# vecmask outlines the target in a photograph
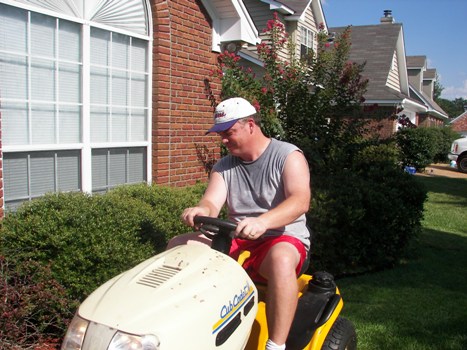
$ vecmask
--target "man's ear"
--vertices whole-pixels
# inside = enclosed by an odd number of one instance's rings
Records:
[[[256,124],[255,123],[253,119],[251,117],[248,121],[250,132],[251,133],[253,133],[254,128]]]

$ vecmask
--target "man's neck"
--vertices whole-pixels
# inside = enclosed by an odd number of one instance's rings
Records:
[[[263,134],[261,134],[256,137],[252,139],[252,141],[249,153],[244,156],[245,157],[240,157],[243,161],[250,162],[256,161],[265,151],[269,145],[271,141],[271,139],[267,137]]]

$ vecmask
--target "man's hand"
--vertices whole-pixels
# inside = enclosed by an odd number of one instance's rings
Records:
[[[191,227],[195,227],[196,230],[200,228],[195,226],[194,219],[197,216],[209,216],[209,212],[210,212],[208,208],[197,206],[198,207],[194,207],[186,208],[183,212],[181,216],[181,220],[187,225]]]
[[[267,231],[267,227],[262,219],[258,218],[250,217],[251,218],[246,218],[238,223],[237,228],[235,232],[235,236],[246,239],[253,240],[257,239],[263,235]]]

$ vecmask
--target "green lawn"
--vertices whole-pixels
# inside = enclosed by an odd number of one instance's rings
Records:
[[[423,233],[415,244],[409,257],[394,269],[353,277],[339,279],[337,283],[343,295],[345,304],[343,314],[355,324],[357,330],[359,350],[402,349],[416,350],[437,349],[467,349],[467,179],[454,179],[442,177],[417,177],[416,180],[425,184],[428,190],[428,199],[425,205],[425,215],[423,223]]]

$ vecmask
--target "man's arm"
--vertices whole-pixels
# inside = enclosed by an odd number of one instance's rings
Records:
[[[221,175],[217,172],[212,172],[210,178],[207,189],[197,206],[188,208],[185,209],[180,218],[188,225],[192,227],[194,226],[194,216],[204,216],[217,217],[219,214],[227,198],[227,191],[225,183]]]
[[[260,237],[266,230],[274,228],[282,227],[290,223],[309,210],[311,196],[310,183],[310,174],[307,162],[303,154],[298,151],[294,151],[287,157],[283,173],[283,178],[285,194],[286,199],[276,207],[256,218],[247,218],[241,221],[237,228],[237,234],[250,239],[254,239]]]

